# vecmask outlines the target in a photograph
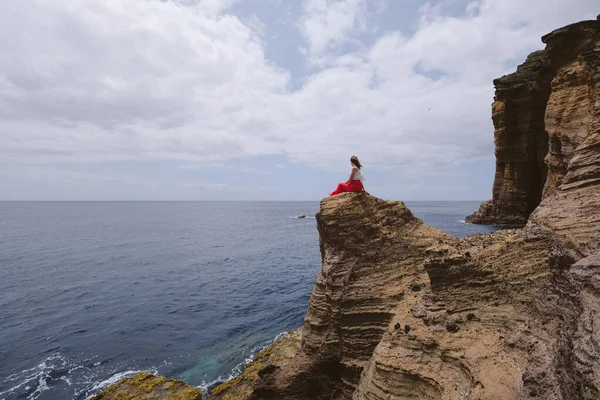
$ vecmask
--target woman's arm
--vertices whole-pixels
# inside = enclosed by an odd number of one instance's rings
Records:
[[[355,174],[358,170],[358,167],[353,167],[351,171],[351,173],[348,181],[346,182],[349,182],[353,180]]]

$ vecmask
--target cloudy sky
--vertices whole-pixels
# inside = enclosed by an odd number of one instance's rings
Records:
[[[366,190],[379,197],[407,200],[481,200],[490,198],[494,164],[490,106],[493,96],[492,79],[513,71],[529,52],[542,48],[540,37],[555,28],[584,19],[594,19],[599,10],[595,0],[291,0],[2,0],[0,23],[0,200],[318,200],[347,178],[350,155],[357,155],[364,165]]]

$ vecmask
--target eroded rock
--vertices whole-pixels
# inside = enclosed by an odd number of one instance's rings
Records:
[[[496,94],[492,109],[496,155],[496,172],[493,189],[493,199],[482,204],[479,210],[467,218],[467,222],[518,226],[523,225],[542,199],[551,198],[563,191],[590,186],[597,186],[600,181],[600,102],[600,46],[599,29],[600,21],[579,22],[556,30],[542,38],[547,45],[544,51],[533,53],[524,64],[518,67],[517,72],[494,81]],[[570,200],[563,200],[557,208],[562,210]]]

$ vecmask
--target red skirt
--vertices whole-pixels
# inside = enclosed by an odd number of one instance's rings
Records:
[[[354,180],[347,182],[339,183],[337,187],[334,191],[330,193],[330,196],[334,196],[341,193],[346,192],[360,192],[364,190],[364,186],[360,180]]]

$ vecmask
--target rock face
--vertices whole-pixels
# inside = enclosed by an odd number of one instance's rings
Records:
[[[325,388],[329,395],[350,398],[358,385],[361,373],[395,316],[395,308],[427,286],[427,275],[424,268],[425,249],[440,243],[452,243],[456,240],[449,235],[425,225],[418,219],[400,202],[388,202],[363,194],[346,194],[323,200],[317,219],[323,264],[310,300],[303,330],[302,352],[313,362],[310,366],[313,371],[326,370],[329,375]]]
[[[556,73],[552,83],[552,93],[549,100],[544,123],[550,139],[550,150],[546,158],[549,169],[548,177],[544,189],[544,197],[552,196],[558,191],[561,185],[565,184],[566,188],[588,184],[600,180],[600,172],[597,167],[600,155],[597,148],[600,129],[600,21],[585,21],[556,30],[541,39],[547,44],[546,51]]]
[[[545,50],[533,53],[513,74],[495,80],[496,94],[492,109],[492,116],[495,128],[496,168],[492,201],[484,202],[478,211],[467,218],[467,222],[504,225],[523,225],[542,199],[556,195],[562,183],[568,185],[599,178],[594,164],[598,162],[598,151],[593,147],[597,142],[596,136],[599,124],[599,44],[598,21],[583,21],[557,30],[541,38],[547,45]],[[579,149],[578,157],[574,158],[579,146],[587,146],[588,150]]]
[[[587,257],[598,250],[597,242],[600,238],[600,157],[600,21],[585,21],[556,30],[542,38],[547,45],[547,52],[557,71],[552,83],[552,90],[546,113],[546,127],[550,137],[550,149],[546,158],[549,168],[548,177],[544,189],[544,200],[532,215],[530,225],[545,229],[564,242],[567,247],[572,248],[577,257]]]
[[[600,362],[597,357],[600,334],[595,332],[596,307],[600,305],[599,258],[593,255],[578,261],[577,254],[547,228],[533,225],[517,230],[510,230],[458,239],[423,224],[400,202],[388,202],[360,193],[349,193],[322,200],[318,219],[323,265],[311,297],[299,347],[274,367],[267,369],[244,384],[244,396],[234,397],[235,384],[220,392],[220,396],[230,394],[232,399],[510,399],[597,399],[600,395]],[[600,240],[593,244],[600,250]]]
[[[530,54],[525,63],[521,64],[514,73],[495,80],[495,96],[492,108],[496,162],[496,169],[493,188],[493,200],[484,203],[476,213],[467,217],[466,221],[471,223],[522,226],[526,223],[528,217],[540,202],[547,171],[544,159],[548,151],[548,137],[544,124],[544,118],[546,107],[550,94],[550,85],[553,75],[553,70],[544,50]]]

